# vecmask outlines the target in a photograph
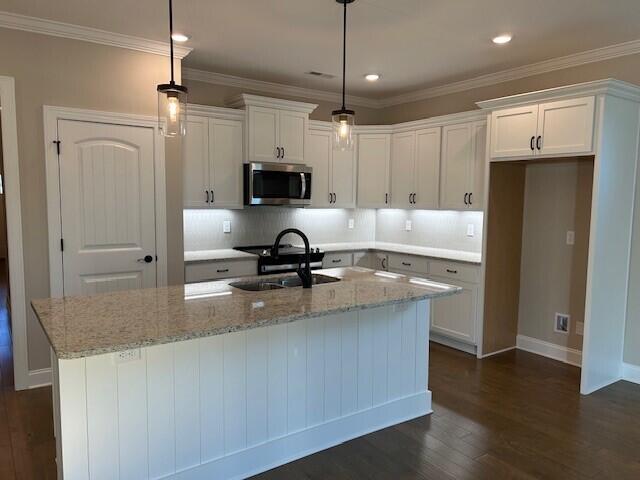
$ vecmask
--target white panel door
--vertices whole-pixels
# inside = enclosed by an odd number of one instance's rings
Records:
[[[360,134],[358,138],[358,170],[357,201],[358,207],[369,208],[389,208],[389,174],[391,151],[391,134]]]
[[[149,128],[63,120],[58,121],[58,133],[61,143],[60,166],[61,215],[64,244],[63,260],[64,268],[64,295],[90,294],[156,286],[156,257],[154,178],[154,131]],[[150,257],[151,263],[141,260],[146,256]]]
[[[397,133],[392,135],[391,172],[391,206],[395,208],[413,208],[412,198],[415,191],[415,164],[416,136],[414,131],[409,132]]]
[[[472,127],[469,123],[453,125],[443,127],[440,196],[440,209],[464,210],[468,208],[467,199],[470,192],[470,176],[472,172],[471,164],[473,160]]]
[[[472,123],[473,151],[473,160],[471,164],[472,172],[470,176],[470,185],[469,208],[473,210],[482,211],[484,206],[484,200],[485,178],[486,166],[488,161],[486,148],[487,138],[487,125],[485,121]]]
[[[535,154],[535,138],[537,130],[538,109],[538,105],[533,105],[493,111],[491,119],[491,158],[508,158],[530,157]]]
[[[183,160],[184,164],[183,171],[183,195],[185,208],[206,208],[210,206],[209,177],[209,161],[208,150],[209,146],[208,117],[188,116],[187,123],[187,134],[183,141]]]
[[[209,119],[209,146],[210,184],[211,196],[210,203],[213,207],[224,208],[243,208],[243,188],[242,179],[243,157],[243,131],[242,122],[234,120]]]
[[[335,208],[355,208],[356,204],[356,183],[357,167],[356,163],[357,153],[357,139],[356,144],[352,150],[340,151],[342,150],[333,150],[332,154],[331,173],[331,190],[334,195],[334,201],[332,206]]]
[[[538,124],[537,132],[538,136],[536,147],[540,155],[579,154],[591,153],[593,149],[593,138],[595,103],[594,97],[586,97],[541,104],[539,105]]]
[[[462,292],[454,296],[438,298],[432,301],[431,324],[431,330],[439,334],[461,341],[471,344],[476,344],[476,339],[475,326],[476,322],[478,290],[475,285],[463,283],[456,284],[463,288]],[[442,279],[443,282],[451,283],[451,279]]]
[[[295,163],[304,164],[304,146],[307,118],[307,114],[299,112],[293,112],[283,110],[279,112],[279,146],[281,147],[283,158],[280,159],[281,162],[290,163]]]
[[[415,177],[416,185],[414,203],[414,208],[427,209],[437,209],[439,204],[440,163],[441,147],[441,127],[418,130],[416,133],[416,158]]]
[[[275,162],[279,160],[276,157],[276,148],[279,144],[279,110],[262,107],[249,107],[248,112],[248,153],[249,161],[260,162]]]
[[[307,165],[312,167],[312,184],[311,207],[322,208],[330,207],[330,167],[332,151],[331,144],[331,131],[311,130],[308,132],[306,158]]]

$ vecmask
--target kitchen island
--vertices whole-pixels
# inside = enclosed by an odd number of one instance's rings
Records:
[[[340,280],[309,288],[277,288],[261,291],[247,291],[231,286],[235,280],[34,301],[33,306],[52,347],[54,409],[59,479],[140,479],[147,478],[202,479],[243,478],[356,437],[431,412],[431,395],[427,387],[428,365],[429,301],[433,298],[457,293],[459,288],[407,276],[358,268],[321,270],[317,272]]]

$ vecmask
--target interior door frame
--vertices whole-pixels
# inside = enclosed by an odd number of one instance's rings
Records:
[[[150,128],[154,134],[154,159],[156,252],[158,259],[156,266],[157,287],[167,286],[167,240],[166,217],[165,139],[160,133],[156,117],[140,115],[89,110],[45,105],[43,106],[47,205],[50,295],[56,297],[63,297],[63,256],[60,247],[60,239],[62,239],[60,177],[57,148],[54,142],[58,140],[58,121],[66,120]]]

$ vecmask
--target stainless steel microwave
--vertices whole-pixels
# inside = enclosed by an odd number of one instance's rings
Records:
[[[244,205],[251,205],[305,206],[311,204],[312,167],[296,164],[250,162],[244,165]]]

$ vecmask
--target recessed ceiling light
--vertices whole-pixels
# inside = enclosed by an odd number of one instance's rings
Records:
[[[378,80],[379,80],[380,76],[379,74],[367,74],[366,76],[365,74],[365,79],[370,82],[374,82]]]
[[[492,39],[493,43],[498,44],[500,45],[509,43],[512,39],[512,36],[508,34],[504,34],[497,36]]]
[[[186,35],[179,33],[173,33],[172,35],[172,39],[177,42],[181,42],[180,43],[188,41],[190,37]]]

